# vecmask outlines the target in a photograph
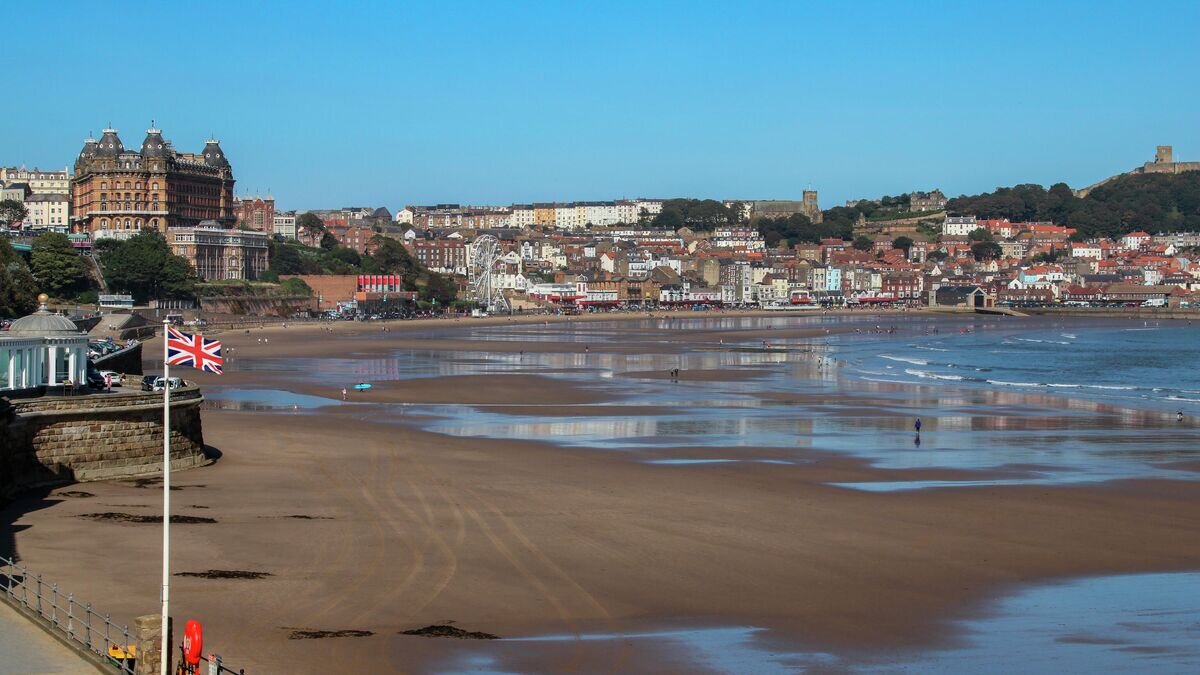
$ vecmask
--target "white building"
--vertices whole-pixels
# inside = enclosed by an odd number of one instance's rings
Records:
[[[289,239],[293,240],[297,239],[296,223],[297,217],[294,211],[288,212],[276,212],[273,219],[273,232],[285,239]]]
[[[511,210],[511,223],[512,227],[524,229],[533,227],[535,222],[535,211],[532,205],[524,204],[513,204]]]
[[[34,314],[18,319],[12,323],[9,330],[0,334],[0,392],[52,387],[65,387],[68,383],[72,388],[86,386],[88,337],[65,317],[50,313],[42,303],[41,309]]]
[[[25,199],[25,206],[28,212],[24,223],[35,229],[69,228],[70,202],[70,196],[57,193],[36,193]]]
[[[644,209],[649,219],[652,218],[662,212],[663,200],[638,199],[636,202],[639,217]]]
[[[402,224],[412,224],[415,212],[413,208],[409,206],[406,206],[395,213],[395,222]]]
[[[979,227],[975,216],[948,216],[943,224],[942,234],[949,236],[967,236]]]
[[[638,206],[636,201],[624,200],[620,200],[614,203],[617,214],[617,223],[634,224],[638,222]]]
[[[16,182],[28,184],[34,194],[56,194],[70,196],[70,182],[72,175],[69,169],[65,168],[61,171],[43,170],[36,168],[29,170],[23,166],[19,168],[13,167],[8,168],[0,167],[0,183],[6,183]]]
[[[578,213],[576,208],[573,204],[561,205],[555,205],[555,227],[559,229],[570,230],[576,229],[582,225],[578,220]]]

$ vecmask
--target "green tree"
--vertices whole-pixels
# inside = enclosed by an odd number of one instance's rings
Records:
[[[327,231],[325,224],[319,217],[312,213],[304,213],[297,217],[296,226],[298,230],[306,230],[312,232],[323,232]]]
[[[339,242],[334,235],[327,231],[322,234],[319,244],[321,248],[327,251],[331,251],[338,247]]]
[[[914,242],[912,239],[906,236],[900,236],[893,240],[893,247],[897,249],[902,249],[907,256]]]
[[[178,299],[191,299],[195,297],[195,290],[198,278],[193,268],[187,260],[179,256],[168,254],[163,264],[159,285],[162,297]]]
[[[286,243],[269,241],[269,269],[275,273],[288,275],[297,274],[303,274],[305,265],[303,258],[296,245]]]
[[[66,235],[58,233],[46,233],[37,237],[33,242],[30,260],[31,271],[41,290],[54,297],[67,298],[85,288],[88,283],[83,262]]]
[[[11,226],[23,222],[27,214],[26,208],[22,202],[15,200],[9,199],[0,201],[0,222],[7,226]]]
[[[652,227],[674,231],[685,225],[682,213],[676,208],[668,207],[664,205],[663,210],[655,216],[651,223]]]
[[[13,318],[28,314],[36,309],[37,285],[23,258],[12,247],[6,238],[0,237],[0,318]]]
[[[873,247],[873,240],[861,235],[854,239],[852,245],[854,249],[861,251],[870,251]]]
[[[975,242],[989,242],[994,241],[994,238],[990,231],[984,228],[978,228],[968,233],[968,240]]]
[[[1003,250],[999,244],[989,241],[984,242],[977,242],[971,246],[971,250],[972,254],[977,261],[994,260],[1002,256]]]
[[[330,256],[339,260],[351,266],[358,266],[361,262],[361,257],[359,253],[353,249],[342,247],[336,247],[329,252]]]
[[[452,277],[448,277],[437,273],[429,272],[424,285],[420,290],[419,297],[424,300],[435,301],[438,305],[443,307],[447,306],[455,300],[457,295],[457,287]]]
[[[407,249],[396,239],[380,236],[373,237],[374,253],[367,257],[373,268],[372,272],[382,274],[397,274],[414,282],[419,273],[418,264]]]
[[[171,297],[189,298],[194,296],[195,273],[187,261],[172,254],[164,238],[157,231],[147,229],[123,242],[107,240],[96,248],[106,281],[111,288],[129,293],[140,303],[152,298]]]

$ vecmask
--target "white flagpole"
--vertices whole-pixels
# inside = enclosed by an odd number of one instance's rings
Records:
[[[167,341],[169,322],[164,318],[163,325],[163,437],[163,524],[161,606],[161,633],[160,675],[167,675],[167,665],[171,655],[168,642],[169,569],[170,458],[170,389]]]

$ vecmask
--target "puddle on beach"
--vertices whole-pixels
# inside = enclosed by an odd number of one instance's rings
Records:
[[[229,410],[263,410],[280,411],[304,409],[309,410],[328,406],[344,404],[343,402],[335,399],[302,394],[278,389],[244,389],[232,388],[228,389],[215,388],[205,392],[205,407]]]
[[[898,673],[1004,673],[1121,672],[1190,673],[1200,672],[1200,608],[1194,600],[1200,584],[1200,573],[1165,573],[1097,577],[1026,587],[990,603],[982,617],[956,622],[957,636],[949,648],[881,653],[832,653],[807,650],[764,628],[745,626],[633,632],[550,635],[498,640],[467,648],[440,672],[510,673],[523,671],[527,649],[536,644],[540,650],[552,650],[559,645],[571,645],[579,653],[593,655],[600,666],[621,657],[624,663],[660,664],[664,670],[765,674],[805,672]]]

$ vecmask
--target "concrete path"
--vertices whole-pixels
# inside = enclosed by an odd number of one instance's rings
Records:
[[[0,601],[0,675],[92,674],[98,671],[72,650],[55,639],[5,602]]]

